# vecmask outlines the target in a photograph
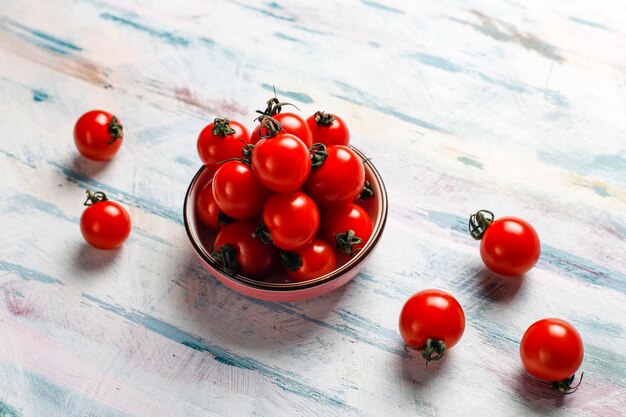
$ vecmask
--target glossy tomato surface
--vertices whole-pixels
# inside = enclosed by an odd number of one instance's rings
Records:
[[[335,114],[330,114],[326,113],[322,116],[317,113],[307,118],[307,123],[311,131],[313,138],[313,143],[321,143],[328,146],[333,145],[340,145],[347,146],[350,142],[350,137],[349,130],[344,120]],[[318,120],[316,122],[316,115]]]
[[[321,234],[326,241],[333,244],[336,249],[341,252],[350,255],[356,254],[368,241],[371,236],[373,227],[370,217],[362,207],[352,203],[347,203],[333,206],[327,209],[322,213],[321,222]],[[351,243],[345,240],[352,230],[354,242],[362,241],[359,243]]]
[[[226,123],[223,118],[217,118],[216,120],[205,127],[199,135],[197,142],[197,150],[200,158],[205,165],[210,169],[217,169],[220,162],[230,159],[243,157],[243,149],[246,144],[250,143],[250,136],[248,131],[245,126],[235,120],[230,120]],[[225,133],[231,131],[228,129],[232,129],[232,133]],[[218,128],[215,127],[217,122]]]
[[[307,178],[311,169],[311,163],[309,151],[302,141],[290,134],[280,134],[275,137],[264,139],[258,142],[253,148],[251,162],[253,170],[260,183],[269,189],[276,192],[288,192],[297,190],[303,185]]]
[[[211,180],[199,191],[196,203],[196,211],[203,224],[212,229],[216,230],[221,227],[219,217],[220,219],[220,210],[213,195],[212,182]]]
[[[276,194],[270,197],[264,205],[262,217],[263,223],[267,229],[275,245],[282,250],[293,251],[304,248],[312,242],[318,232],[320,223],[320,217],[318,209],[314,202],[304,193],[296,191],[296,192]]]
[[[449,293],[436,289],[427,289],[416,293],[408,299],[401,312],[399,325],[401,336],[407,345],[416,349],[425,345],[428,339],[445,341],[446,349],[453,347],[462,337],[465,327],[465,318],[463,310],[457,300]]]
[[[226,215],[236,219],[246,219],[255,217],[260,213],[264,203],[271,193],[257,179],[250,166],[240,161],[231,161],[225,163],[218,169],[213,178],[212,184],[213,196],[218,206]]]
[[[574,374],[579,368],[582,362],[584,354],[583,342],[579,332],[569,322],[556,318],[546,318],[538,321],[531,325],[523,335],[520,345],[520,355],[523,364],[528,373],[540,379],[555,382],[565,380]]]
[[[529,271],[536,263],[540,255],[540,243],[539,238],[535,230],[529,223],[522,219],[514,217],[504,217],[493,221],[483,234],[480,247],[481,258],[487,267],[494,272],[506,276],[519,276]]]
[[[86,208],[81,215],[80,224],[81,233],[86,241],[92,246],[99,249],[114,249],[120,247],[127,239],[131,231],[131,220],[129,215],[125,208],[115,201],[105,200],[93,204]]]
[[[312,144],[312,134],[309,125],[303,118],[296,114],[287,112],[274,115],[272,117],[282,125],[282,133],[292,134],[301,140],[308,150]],[[254,129],[251,138],[251,143],[255,144],[262,139],[259,135],[259,131],[263,136],[267,136],[267,129],[260,124]]]
[[[123,127],[119,119],[110,113],[102,110],[92,110],[82,115],[75,124],[74,131],[74,138],[75,144],[80,153],[87,158],[101,161],[110,160],[117,153],[121,146],[123,141]]]
[[[299,258],[302,264],[294,270],[287,268],[288,275],[295,281],[301,282],[313,279],[324,275],[331,272],[336,268],[337,260],[335,252],[331,246],[324,239],[315,238],[312,243],[304,248],[294,252]]]

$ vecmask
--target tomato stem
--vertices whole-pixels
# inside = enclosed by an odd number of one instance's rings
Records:
[[[109,200],[108,199],[105,193],[101,191],[92,192],[91,190],[86,190],[87,196],[87,198],[85,202],[84,201],[84,206],[90,206],[99,202],[105,201]]]
[[[118,139],[123,137],[123,125],[119,121],[116,116],[112,116],[111,122],[108,125],[107,131],[112,139],[106,142],[111,145]]]
[[[228,118],[214,118],[214,125],[212,131],[213,135],[217,136],[226,137],[227,135],[231,135],[236,133],[236,131],[230,127]]]
[[[312,166],[313,168],[321,166],[328,157],[328,153],[324,144],[320,143],[314,143],[309,149],[311,156]]]
[[[479,210],[478,212],[470,216],[468,226],[470,234],[475,240],[481,240],[484,234],[488,228],[494,220],[495,216],[491,211],[485,210]]]
[[[444,357],[446,350],[446,345],[444,341],[435,339],[428,338],[425,344],[421,346],[416,348],[411,346],[406,345],[405,350],[409,348],[416,350],[421,352],[422,356],[426,361],[426,364],[431,361],[436,361],[441,359]]]
[[[256,230],[250,235],[253,237],[259,237],[264,244],[272,244],[273,242],[271,235],[265,225],[261,224],[260,224]]]
[[[361,238],[356,236],[354,230],[348,230],[343,233],[338,233],[336,236],[336,246],[337,250],[345,254],[350,255],[354,255],[356,252],[353,247],[360,244],[364,241]]]
[[[569,394],[573,394],[578,388],[581,384],[584,376],[584,372],[582,372],[579,381],[576,385],[572,387],[572,383],[574,382],[575,378],[575,374],[564,380],[560,381],[555,381],[551,383],[551,388],[558,391],[564,395]]]
[[[287,251],[280,251],[281,262],[282,266],[286,268],[288,271],[295,272],[303,265],[303,261],[301,256],[299,254]]]
[[[356,201],[364,201],[370,198],[374,197],[374,192],[369,181],[365,179],[364,184],[364,185],[361,191],[357,197],[356,196]]]
[[[217,262],[221,264],[224,271],[229,275],[234,275],[237,273],[238,267],[236,256],[236,249],[231,245],[227,244],[213,249],[212,255]]]
[[[317,125],[327,127],[331,125],[336,119],[333,115],[324,111],[317,111],[314,115],[314,119]]]
[[[263,114],[254,119],[259,121],[262,127],[258,130],[258,134],[261,139],[270,138],[277,136],[283,128],[282,124],[272,117],[268,115]],[[266,134],[263,133],[264,129],[266,130]]]

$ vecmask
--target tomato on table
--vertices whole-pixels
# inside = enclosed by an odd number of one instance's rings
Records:
[[[235,219],[243,219],[252,218],[258,215],[271,192],[262,185],[257,179],[253,172],[251,167],[242,161],[230,161],[225,163],[218,169],[213,178],[212,183],[212,189],[214,198],[218,206],[226,215]]]
[[[399,324],[401,336],[408,347],[420,351],[425,361],[437,360],[441,359],[447,350],[456,345],[463,335],[465,327],[465,316],[462,308],[456,299],[449,293],[436,289],[426,289],[418,292],[408,299],[401,311]]]
[[[480,249],[481,258],[487,267],[495,273],[506,276],[520,276],[529,271],[538,261],[540,254],[540,240],[534,228],[525,220],[515,217],[503,217],[495,220],[492,212],[485,210],[481,210],[471,216],[469,224],[470,234],[477,240],[481,240]]]
[[[75,144],[80,153],[87,158],[94,160],[102,161],[111,160],[121,147],[123,140],[123,126],[117,117],[108,112],[101,110],[92,110],[82,115],[77,121],[74,128],[74,138]]]
[[[270,238],[277,247],[283,250],[292,251],[302,249],[311,243],[315,237],[318,231],[320,223],[320,217],[318,209],[314,202],[305,194],[296,190],[295,192],[275,194],[268,199],[263,208],[262,219],[263,224]]]
[[[545,318],[534,323],[525,331],[520,344],[520,354],[523,365],[528,373],[540,379],[552,382],[552,388],[564,394],[575,391],[578,386],[571,387],[575,373],[579,368],[583,360],[584,350],[582,339],[576,328],[566,321],[558,318]]]
[[[324,275],[331,272],[336,268],[337,262],[335,251],[324,239],[315,238],[309,245],[302,249],[291,252],[281,252],[282,263],[288,274],[294,281],[299,282],[307,281]]]
[[[350,142],[350,137],[349,130],[346,123],[338,115],[329,113],[322,111],[318,111],[307,119],[307,123],[312,133],[314,143],[321,143],[327,146],[334,145],[342,145],[347,146]]]
[[[313,154],[313,166],[304,187],[306,191],[316,203],[322,207],[327,207],[332,205],[353,202],[362,190],[365,180],[365,172],[362,160],[353,150],[348,147],[339,145],[327,147],[323,145],[319,146],[315,144],[312,148]]]
[[[87,243],[96,248],[108,250],[120,247],[127,239],[131,230],[131,220],[129,215],[125,208],[116,202],[108,200],[106,194],[100,191],[94,193],[87,189],[88,197],[84,204],[87,208],[83,212],[80,219],[80,228],[83,236]]]
[[[216,202],[213,194],[212,183],[212,179],[202,188],[198,194],[196,202],[196,211],[203,224],[212,229],[217,230],[222,228],[226,224],[232,221],[229,217],[222,212]]]
[[[369,216],[362,207],[352,203],[348,203],[330,207],[323,212],[321,218],[321,234],[326,241],[334,245],[339,252],[349,255],[355,255],[368,242],[371,236],[373,227]]]
[[[252,236],[258,226],[257,222],[253,220],[238,220],[223,227],[216,237],[212,256],[219,262],[226,273],[230,275],[238,274],[253,278],[261,279],[271,272],[278,262],[278,256],[275,247],[263,243],[260,238]]]
[[[213,122],[206,126],[199,135],[197,142],[197,150],[200,158],[205,165],[210,169],[216,169],[219,163],[230,159],[243,157],[243,150],[246,145],[250,143],[250,136],[246,127],[239,122],[225,118],[215,118]]]

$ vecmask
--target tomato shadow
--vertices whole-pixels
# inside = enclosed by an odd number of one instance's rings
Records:
[[[91,160],[85,157],[79,153],[76,153],[72,159],[69,165],[73,171],[79,172],[84,175],[91,178],[96,176],[107,169],[113,161],[99,161]]]
[[[426,362],[420,352],[409,349],[407,355],[400,356],[396,355],[394,359],[395,374],[404,382],[400,386],[411,391],[419,390],[423,387],[428,386],[437,385],[439,380],[446,380],[450,369],[454,369],[455,357],[454,350],[447,351],[445,355],[441,360]]]
[[[478,293],[483,297],[496,302],[506,303],[510,301],[515,297],[522,287],[525,281],[523,276],[515,277],[507,277],[496,274],[484,267],[476,274],[474,281],[473,280],[476,291]]]
[[[513,377],[511,383],[511,387],[516,395],[529,407],[541,413],[547,413],[556,408],[566,405],[569,395],[564,395],[552,389],[549,383],[538,379],[529,375],[524,369],[520,369]]]
[[[73,266],[78,272],[87,273],[92,273],[107,270],[111,265],[120,256],[121,248],[110,250],[101,250],[94,248],[85,242],[83,242],[73,256]]]

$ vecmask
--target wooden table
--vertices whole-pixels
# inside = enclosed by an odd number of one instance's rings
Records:
[[[626,416],[626,33],[626,10],[620,1],[583,2],[503,1],[446,1],[414,2],[383,0],[297,2],[213,1],[26,0],[0,3],[1,178],[0,223],[0,416],[292,416],[297,415],[518,416],[525,415]],[[321,108],[344,115],[353,133],[353,144],[371,156],[387,183],[390,201],[389,223],[377,252],[364,272],[349,285],[325,297],[286,305],[244,298],[214,281],[198,264],[181,222],[184,191],[200,164],[194,148],[198,132],[218,114],[252,123],[254,113],[271,95],[272,86],[307,115]],[[518,355],[520,336],[533,321],[552,315],[566,319],[579,329],[585,342],[584,381],[576,395],[561,397],[524,373]],[[397,329],[399,310],[413,292],[433,286],[454,293],[465,309],[468,324],[463,339],[442,362],[428,364],[405,351]],[[542,255],[537,267],[521,279],[502,279],[484,270],[475,241],[465,232],[468,214],[482,208],[530,220],[542,239]],[[85,245],[78,227],[86,188],[102,190],[128,207],[135,225],[130,240],[117,252],[98,251]],[[78,156],[71,137],[75,120],[92,107],[110,110],[123,120],[126,136],[122,150],[110,163],[93,163]]]

